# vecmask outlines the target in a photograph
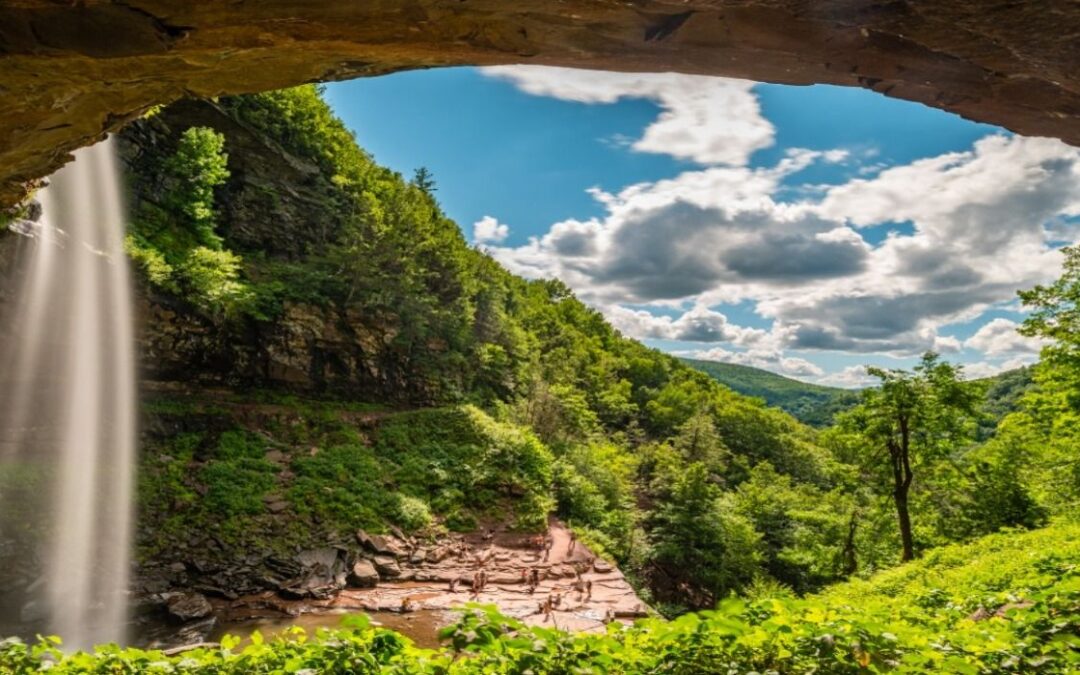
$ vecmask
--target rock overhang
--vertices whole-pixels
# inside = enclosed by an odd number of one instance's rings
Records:
[[[212,97],[429,67],[526,63],[638,72],[676,71],[793,84],[822,83],[864,87],[891,96],[919,102],[1028,135],[1051,136],[1080,145],[1080,5],[1070,0],[1006,3],[983,0],[818,0],[642,0],[634,2],[607,0],[429,0],[350,2],[319,0],[224,3],[219,0],[144,0],[106,1],[12,0],[0,4],[0,192],[0,206],[9,206],[25,195],[26,187],[66,162],[72,150],[92,143],[155,106],[187,96]]]

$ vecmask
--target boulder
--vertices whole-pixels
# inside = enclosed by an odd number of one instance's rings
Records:
[[[299,574],[283,583],[280,590],[286,596],[298,598],[326,598],[345,587],[347,574],[346,555],[345,551],[329,547],[302,551],[295,556],[294,560],[300,569]]]
[[[167,606],[168,613],[175,618],[185,622],[208,617],[213,612],[213,608],[206,596],[195,592],[188,592],[175,595],[168,599]]]
[[[450,547],[446,546],[437,546],[427,551],[426,560],[429,563],[435,564],[440,563],[448,557],[451,553]]]
[[[352,567],[348,576],[347,581],[350,586],[359,587],[373,587],[377,585],[380,579],[379,574],[374,565],[370,560],[362,559],[356,562]]]
[[[385,535],[373,535],[371,538],[372,545],[375,552],[380,554],[393,556],[397,558],[402,558],[408,555],[408,548],[402,541],[394,537]]]
[[[373,560],[374,567],[382,577],[397,578],[402,575],[402,570],[397,560],[394,556],[386,555],[376,555]]]

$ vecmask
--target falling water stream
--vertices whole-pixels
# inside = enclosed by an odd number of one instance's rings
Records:
[[[24,231],[13,260],[0,323],[3,327],[0,379],[0,545],[19,550],[25,589],[18,597],[19,608],[1,607],[0,612],[20,611],[22,621],[36,620],[47,632],[61,636],[67,648],[84,648],[96,643],[124,641],[132,522],[132,486],[135,449],[135,375],[132,306],[129,276],[123,248],[123,201],[115,152],[111,140],[77,152],[75,160],[54,175],[38,195],[43,215]]]

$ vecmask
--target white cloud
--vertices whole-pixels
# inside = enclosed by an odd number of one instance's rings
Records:
[[[559,221],[521,247],[492,247],[492,254],[514,271],[532,277],[560,277],[630,336],[726,343],[746,349],[714,354],[776,368],[786,349],[875,353],[907,358],[929,349],[945,353],[976,349],[990,358],[975,370],[1003,367],[1001,358],[1033,354],[1039,345],[1015,335],[1002,320],[992,321],[965,342],[943,333],[944,327],[966,323],[1014,298],[1016,290],[1051,280],[1060,273],[1061,255],[1056,246],[1080,232],[1080,151],[1053,139],[992,135],[979,140],[968,151],[948,153],[897,166],[883,162],[874,149],[789,150],[773,167],[746,167],[752,152],[773,143],[774,127],[763,118],[750,82],[667,74],[617,74],[547,68],[508,67],[484,70],[533,94],[586,103],[608,103],[631,97],[653,99],[664,111],[639,139],[618,139],[640,151],[664,153],[712,165],[664,180],[634,184],[615,192],[589,191],[605,211],[600,217]],[[814,162],[849,164],[856,177],[841,185],[800,184],[792,177]],[[745,301],[773,325],[770,332],[737,326],[708,307]],[[825,376],[841,386],[863,386],[867,381],[856,368]],[[627,304],[681,309],[682,314],[667,316],[621,306]],[[883,238],[864,239],[864,229],[905,223]]]
[[[1041,339],[1031,338],[1020,335],[1017,331],[1019,324],[1013,321],[1003,318],[995,318],[984,325],[974,334],[964,342],[963,346],[980,351],[990,356],[998,356],[1008,354],[1037,354],[1044,343]]]
[[[473,224],[473,241],[478,244],[485,243],[499,243],[506,239],[509,233],[509,226],[498,222],[493,216],[486,215]]]
[[[724,314],[699,305],[674,319],[669,316],[656,315],[644,310],[635,310],[615,305],[603,309],[606,317],[614,326],[628,336],[640,339],[660,339],[691,342],[727,342],[738,345],[749,345],[761,342],[768,337],[768,331],[730,324]]]
[[[963,378],[966,380],[975,380],[993,376],[1011,370],[1030,365],[1036,361],[1033,355],[1026,355],[999,362],[983,361],[972,363],[963,364]]]
[[[644,130],[643,136],[629,144],[636,151],[664,154],[705,164],[745,165],[754,151],[773,145],[774,127],[762,115],[756,96],[752,93],[753,82],[723,78],[669,73],[619,73],[539,66],[498,66],[480,69],[484,74],[510,81],[521,90],[531,94],[590,104],[615,102],[621,99],[636,98],[653,100],[663,109],[657,119]]]
[[[706,350],[681,351],[676,354],[690,358],[757,367],[791,377],[819,378],[825,375],[823,369],[809,361],[801,358],[784,356],[780,351],[766,350],[731,351],[721,348],[714,348]]]
[[[494,247],[491,253],[513,270],[528,276],[559,277],[634,336],[676,338],[713,320],[711,339],[732,342],[747,330],[703,313],[702,307],[750,300],[759,314],[774,322],[768,343],[775,349],[828,350],[910,356],[929,349],[950,354],[964,348],[1002,350],[1003,338],[974,337],[966,343],[940,333],[943,326],[974,320],[987,309],[1013,299],[1016,290],[1054,278],[1060,271],[1061,254],[1052,247],[1048,224],[1080,211],[1080,150],[1046,139],[994,136],[979,140],[970,152],[949,154],[889,169],[872,179],[856,179],[797,202],[780,202],[774,197],[784,181],[814,162],[828,161],[828,153],[794,149],[772,168],[719,167],[687,172],[670,179],[632,185],[616,193],[590,191],[607,213],[601,218],[561,221],[523,247]],[[644,318],[610,308],[626,303],[696,308],[681,318]],[[873,246],[859,234],[864,227],[903,220],[912,221],[913,233],[894,232]],[[1021,349],[1015,339],[1008,349]]]
[[[840,371],[817,378],[816,382],[823,385],[847,388],[863,388],[873,386],[879,382],[878,379],[868,374],[865,366],[848,366]]]

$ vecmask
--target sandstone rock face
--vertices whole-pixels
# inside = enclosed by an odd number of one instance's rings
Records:
[[[1072,0],[1003,3],[984,0],[815,0],[641,0],[633,3],[604,0],[434,0],[347,2],[325,0],[231,3],[209,0],[130,0],[126,2],[25,0],[0,6],[0,182],[0,206],[12,205],[24,193],[27,182],[48,174],[70,158],[67,153],[117,129],[152,106],[189,95],[214,96],[278,88],[307,81],[345,79],[419,67],[528,63],[632,71],[673,71],[720,75],[794,84],[827,83],[870,88],[888,95],[921,102],[1030,135],[1049,135],[1080,144],[1080,5]]]

